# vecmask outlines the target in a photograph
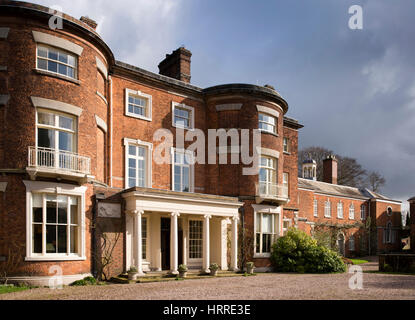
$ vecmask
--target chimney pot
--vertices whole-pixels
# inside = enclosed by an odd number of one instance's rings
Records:
[[[82,16],[79,20],[83,22],[93,29],[96,30],[97,26],[97,22],[92,19],[91,19],[87,16]]]

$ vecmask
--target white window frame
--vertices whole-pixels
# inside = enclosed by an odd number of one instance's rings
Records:
[[[196,265],[203,261],[203,243],[204,239],[203,235],[204,229],[204,220],[196,217],[192,217],[187,220],[187,224],[188,240],[187,239],[188,256],[189,264],[194,265]],[[202,228],[201,232],[201,247],[200,258],[191,258],[190,255],[190,239],[191,241],[190,234],[190,225],[191,221],[196,221],[201,223]],[[196,240],[200,240],[200,239],[196,239]]]
[[[325,200],[325,204],[324,217],[330,218],[331,216],[331,202],[328,198],[326,202]]]
[[[354,220],[355,218],[355,210],[353,202],[349,207],[349,218],[350,220]]]
[[[66,50],[56,47],[44,44],[37,44],[36,49],[36,70],[37,70],[55,75],[66,78],[72,80],[79,80],[78,73],[78,63],[79,65],[78,58],[79,58],[77,55],[70,52]],[[50,59],[49,57],[43,57],[39,56],[39,47],[42,47],[48,50],[51,49],[58,52],[58,54],[61,53],[65,54],[74,58],[75,62],[75,65],[70,65],[70,64],[59,61],[59,59],[57,60]],[[43,69],[39,68],[38,63],[38,59],[45,60],[48,64],[48,61],[56,62],[57,66],[57,71],[52,71],[47,68],[48,69]],[[69,67],[74,69],[74,77],[62,74],[58,72],[59,68],[59,64],[64,66]]]
[[[25,261],[71,261],[86,260],[86,241],[85,208],[85,194],[88,187],[82,186],[77,186],[51,182],[29,181],[23,181],[26,187],[26,254]],[[32,216],[32,197],[33,193],[42,194],[48,194],[56,196],[62,195],[65,196],[73,196],[78,197],[79,202],[78,213],[78,249],[79,253],[73,253],[69,254],[65,253],[33,253],[33,231],[32,227],[33,223]],[[46,237],[45,229],[46,221],[43,221],[43,228],[42,237]]]
[[[339,201],[337,204],[337,218],[342,219],[344,218],[344,207],[343,202]]]
[[[267,258],[271,256],[271,253],[262,253],[262,220],[263,214],[271,214],[273,217],[273,230],[271,242],[271,251],[272,249],[272,245],[278,238],[282,236],[283,232],[284,232],[282,222],[283,221],[281,211],[281,207],[272,207],[264,205],[252,205],[254,209],[254,233],[253,258]],[[257,234],[257,223],[260,223],[260,252],[258,253],[256,252],[257,240],[256,242]],[[257,214],[261,214],[261,221],[258,221]]]
[[[124,167],[125,171],[124,182],[125,189],[129,189],[129,185],[128,180],[129,177],[128,172],[128,161],[129,157],[128,150],[129,145],[137,146],[146,148],[145,171],[146,176],[144,180],[145,180],[145,188],[152,188],[152,158],[153,144],[148,142],[142,141],[138,139],[124,138],[124,150],[125,162]]]
[[[283,152],[288,153],[290,152],[289,143],[290,139],[287,137],[283,137]]]
[[[172,125],[173,127],[187,130],[192,131],[194,130],[195,125],[194,121],[195,117],[195,111],[194,107],[172,101]],[[175,110],[176,108],[183,109],[189,111],[189,125],[188,127],[180,125],[175,123]]]
[[[172,180],[171,190],[174,191],[175,181],[174,166],[175,168],[175,159],[174,157],[175,153],[180,153],[188,157],[189,169],[189,192],[192,193],[194,192],[194,183],[195,179],[194,166],[195,168],[194,161],[195,161],[194,154],[192,151],[187,150],[183,149],[179,149],[172,147],[171,150],[171,182]],[[179,192],[181,191],[177,191],[175,192]]]
[[[61,112],[50,109],[44,108],[36,108],[36,134],[35,132],[36,138],[36,145],[35,143],[36,148],[42,148],[38,146],[38,128],[53,130],[55,135],[54,140],[55,138],[55,144],[54,148],[49,148],[54,150],[59,151],[59,133],[60,131],[68,133],[73,134],[73,151],[60,150],[66,152],[77,153],[78,145],[78,117],[71,114]],[[38,122],[38,113],[46,113],[54,115],[55,126],[50,125],[40,124]],[[59,116],[61,116],[72,119],[74,128],[72,130],[60,127],[59,126]]]
[[[292,225],[292,220],[288,218],[283,218],[283,223],[282,227],[283,233],[284,234],[288,231],[289,227],[290,229]],[[288,222],[289,225],[288,228],[285,228],[284,226],[284,222]]]
[[[140,91],[126,88],[125,91],[125,115],[131,117],[151,122],[152,120],[152,96],[148,94],[146,94]],[[129,96],[131,95],[148,100],[147,101],[147,106],[145,112],[146,115],[141,115],[130,112],[129,111]]]
[[[148,257],[149,258],[151,252],[149,251],[150,249],[150,239],[149,235],[150,227],[150,217],[147,215],[143,215],[142,218],[142,227],[143,229],[144,221],[145,219],[146,223],[146,237],[144,238],[142,235],[142,240],[144,239],[146,239],[145,247],[146,253],[145,257],[144,254],[144,250],[142,258],[143,262],[147,262],[149,261]],[[144,248],[144,241],[142,241],[142,244]],[[143,231],[142,234],[143,235]]]
[[[289,189],[290,189],[289,182],[290,177],[289,172],[283,172],[283,186],[287,188],[287,195],[289,195],[290,194]],[[277,177],[277,172],[276,175]]]
[[[258,127],[259,131],[264,132],[275,134],[275,135],[278,134],[278,117],[273,116],[273,115],[262,112],[259,112],[258,115]],[[274,124],[270,122],[262,120],[259,119],[260,115],[261,115],[275,119],[274,120]],[[271,131],[266,129],[260,128],[259,124],[262,123],[263,123],[268,125],[272,127],[274,130]]]
[[[366,218],[366,208],[365,204],[361,204],[360,209],[360,218],[361,220],[365,220]]]
[[[318,217],[318,201],[319,200],[315,199],[313,201],[313,215],[314,217]]]
[[[391,217],[393,215],[393,211],[392,207],[388,206],[386,210],[387,216]],[[389,213],[390,211],[390,215]]]

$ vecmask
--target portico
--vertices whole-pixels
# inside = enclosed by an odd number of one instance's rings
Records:
[[[173,274],[177,274],[179,264],[185,264],[190,269],[209,272],[210,263],[217,263],[222,270],[237,270],[238,226],[239,215],[238,210],[243,204],[236,198],[212,195],[180,192],[135,187],[124,191],[126,227],[126,269],[135,266],[140,274],[144,275],[146,271],[157,271],[168,270]],[[232,245],[228,249],[228,239]],[[228,261],[228,253],[230,249],[230,261]]]

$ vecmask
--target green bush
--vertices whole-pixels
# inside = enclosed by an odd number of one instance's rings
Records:
[[[96,285],[97,283],[97,282],[95,278],[90,276],[91,277],[85,277],[84,279],[75,281],[74,282],[69,285],[71,286],[79,286]]]
[[[290,229],[285,236],[279,238],[272,248],[271,261],[276,271],[281,272],[314,273],[321,273],[342,272],[346,272],[346,267],[341,258],[337,253],[325,247],[318,245],[316,241],[304,232],[297,229]]]

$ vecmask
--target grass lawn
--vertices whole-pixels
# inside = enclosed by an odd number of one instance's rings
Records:
[[[0,285],[0,294],[2,294],[14,292],[22,291],[30,289],[30,287],[22,286],[8,286]]]
[[[364,264],[362,263],[367,263],[370,261],[358,259],[350,259],[353,263],[355,265]]]

